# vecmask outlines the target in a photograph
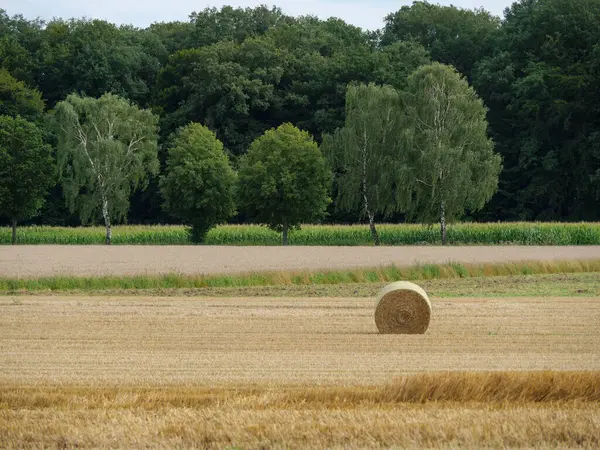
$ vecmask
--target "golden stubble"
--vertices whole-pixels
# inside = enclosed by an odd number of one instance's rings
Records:
[[[378,335],[374,322],[374,300],[353,298],[284,299],[262,298],[26,297],[0,297],[0,441],[5,448],[226,448],[374,448],[383,447],[454,448],[458,447],[597,448],[600,443],[600,303],[597,298],[514,298],[432,299],[433,314],[429,330],[424,336]]]
[[[494,448],[517,447],[553,448],[575,447],[592,448],[600,444],[600,372],[575,373],[555,372],[519,373],[496,372],[492,373],[440,373],[406,376],[384,385],[342,387],[299,385],[272,386],[258,385],[141,387],[123,386],[39,386],[11,385],[0,388],[0,438],[5,448],[42,447],[166,448],[170,447],[205,448],[241,447],[300,448],[447,447]]]

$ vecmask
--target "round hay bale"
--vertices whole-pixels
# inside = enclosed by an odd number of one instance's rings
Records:
[[[431,303],[425,291],[416,284],[408,282],[397,282],[389,285],[382,289],[377,298],[375,313],[375,319],[376,325],[380,333],[385,334],[424,334],[429,325],[431,316]]]

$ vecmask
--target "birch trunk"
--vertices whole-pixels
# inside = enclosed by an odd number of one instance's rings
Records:
[[[105,223],[106,229],[106,245],[111,245],[112,237],[112,233],[111,226],[110,217],[108,209],[108,201],[106,197],[107,196],[103,196],[102,201],[102,212]]]
[[[287,246],[288,244],[288,226],[287,221],[284,221],[283,226],[282,240],[282,244],[283,246]]]
[[[374,214],[375,213],[371,212],[367,191],[367,143],[366,124],[363,133],[364,144],[363,149],[363,154],[362,181],[362,190],[364,202],[364,208],[367,215],[369,219],[370,230],[373,241],[375,246],[380,246],[380,240],[376,228],[374,220]]]
[[[440,217],[441,233],[442,245],[446,246],[447,242],[447,235],[446,214],[445,202],[446,201],[442,200],[440,208]]]

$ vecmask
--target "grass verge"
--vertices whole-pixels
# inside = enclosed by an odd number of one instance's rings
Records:
[[[600,274],[600,259],[588,261],[573,261],[531,262],[496,264],[460,264],[456,263],[441,265],[434,264],[403,267],[394,266],[371,269],[358,269],[339,271],[315,271],[255,273],[235,275],[204,275],[192,276],[172,274],[159,276],[89,277],[54,277],[30,279],[0,278],[0,294],[55,292],[88,292],[117,290],[122,291],[190,290],[258,288],[281,287],[299,287],[355,285],[373,285],[401,280],[410,280],[414,281],[476,279],[487,277],[497,277],[560,274]]]

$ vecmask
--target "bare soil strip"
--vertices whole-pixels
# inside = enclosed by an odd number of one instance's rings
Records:
[[[386,382],[401,374],[432,371],[487,371],[600,370],[600,303],[597,298],[494,298],[433,299],[433,317],[427,334],[417,336],[379,335],[374,324],[374,300],[362,298],[285,299],[141,297],[0,297],[0,383],[33,383],[134,384],[169,385],[187,383],[212,385],[251,383],[363,385]]]
[[[404,266],[420,263],[491,263],[502,262],[600,259],[600,246],[562,247],[505,246],[449,247],[289,247],[144,246],[0,246],[0,277],[42,277],[62,275],[77,276],[134,275],[157,274],[224,274],[263,271],[282,271],[316,269],[338,269],[395,265]]]

